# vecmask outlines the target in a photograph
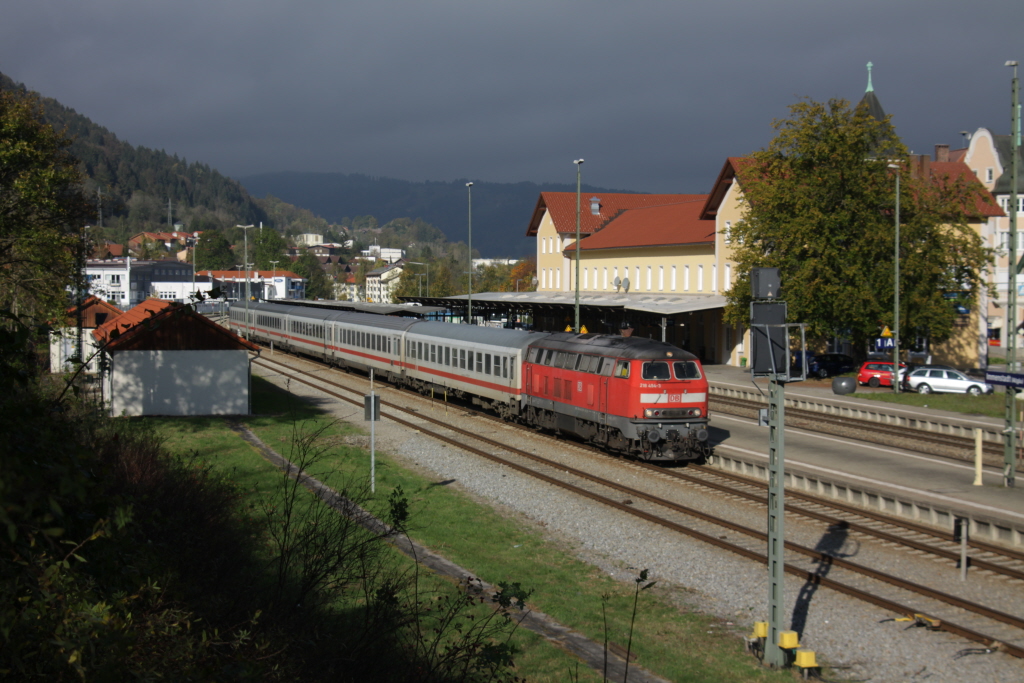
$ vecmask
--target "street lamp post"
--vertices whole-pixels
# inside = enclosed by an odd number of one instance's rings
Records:
[[[243,264],[246,269],[246,300],[245,304],[246,318],[245,323],[246,339],[249,339],[249,310],[250,288],[248,270],[249,264],[248,260],[247,231],[255,226],[251,224],[246,226],[236,225],[237,228],[242,228],[244,236],[244,245]]]
[[[473,273],[472,244],[472,203],[471,199],[473,182],[466,182],[468,194],[468,286],[467,309],[467,323],[472,324],[472,297],[473,281],[472,277]]]
[[[573,162],[577,167],[577,194],[575,249],[575,298],[574,311],[575,315],[574,326],[574,330],[577,334],[581,331],[580,322],[579,300],[580,284],[580,275],[579,271],[580,261],[580,214],[581,166],[584,161],[583,159],[578,159]]]
[[[1018,181],[1021,134],[1021,116],[1019,99],[1018,60],[1008,60],[1005,66],[1014,68],[1011,85],[1010,184],[1010,202],[1008,206],[1009,222],[1008,267],[1009,278],[1008,285],[1007,318],[1005,341],[1007,346],[1006,367],[1009,373],[1017,372],[1016,348],[1017,344],[1017,276],[1024,264],[1017,261],[1017,241],[1018,235],[1017,216],[1019,211]],[[1004,466],[1004,487],[1014,487],[1017,455],[1016,430],[1015,418],[1017,390],[1011,386],[1005,386]]]
[[[193,277],[192,286],[193,294],[196,294],[196,280],[197,258],[197,253],[199,238],[199,232],[194,232],[193,235],[192,245],[193,265]]]
[[[893,390],[896,395],[900,392],[899,359],[900,285],[900,167],[896,164],[889,164],[888,168],[895,169],[896,175],[895,217],[894,286],[894,300],[893,353]]]

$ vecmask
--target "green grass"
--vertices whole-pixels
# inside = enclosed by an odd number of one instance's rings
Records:
[[[965,394],[920,394],[912,392],[902,392],[898,395],[891,392],[866,392],[854,394],[852,397],[868,400],[878,401],[913,407],[923,407],[967,414],[994,417],[1002,417],[1005,412],[1005,394],[998,390],[991,395],[973,396]]]
[[[609,641],[626,647],[635,586],[612,579],[548,542],[542,530],[523,518],[504,516],[454,488],[407,470],[385,454],[377,453],[376,496],[385,498],[400,485],[410,502],[411,537],[490,583],[517,582],[534,591],[529,604],[601,643],[605,637],[601,604],[607,604]],[[756,681],[791,680],[791,674],[765,670],[745,654],[737,632],[762,615],[751,614],[731,628],[710,616],[681,611],[674,603],[672,589],[658,586],[641,594],[632,648],[638,656],[637,664],[673,681]],[[222,419],[154,419],[171,449],[196,450],[244,488],[265,487],[279,474],[229,428]],[[329,421],[316,406],[279,390],[260,378],[253,377],[253,415],[245,421],[262,440],[287,458],[295,421]],[[601,677],[572,656],[522,628],[514,638],[524,652],[517,660],[518,674],[531,681],[600,681]],[[364,450],[345,444],[345,438],[358,431],[346,423],[331,423],[324,436],[333,441],[332,458],[310,473],[368,482],[370,458]],[[428,578],[422,587],[429,591],[438,587],[438,578]]]

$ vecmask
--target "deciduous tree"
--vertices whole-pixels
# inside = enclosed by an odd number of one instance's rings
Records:
[[[960,178],[911,177],[905,148],[888,121],[876,121],[863,106],[854,108],[841,99],[823,103],[804,101],[791,106],[791,117],[773,122],[778,134],[766,149],[752,154],[741,165],[739,176],[745,206],[743,220],[731,228],[730,236],[739,275],[731,290],[726,315],[730,322],[743,325],[749,323],[749,269],[756,267],[779,267],[782,281],[782,297],[789,305],[789,320],[807,323],[812,336],[849,336],[860,348],[885,325],[892,325],[894,311],[895,173],[900,173],[901,231],[901,327],[941,341],[949,337],[957,314],[949,299],[950,294],[966,305],[976,305],[982,286],[982,273],[990,258],[977,232],[968,225],[969,215],[978,213],[979,186]]]
[[[67,290],[73,286],[79,273],[78,261],[86,249],[84,226],[95,216],[92,204],[83,194],[77,160],[67,151],[71,141],[44,122],[42,109],[36,95],[0,90],[0,306],[21,314],[47,318],[55,317],[67,306]]]

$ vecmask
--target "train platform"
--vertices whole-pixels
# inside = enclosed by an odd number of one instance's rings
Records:
[[[974,464],[881,444],[863,443],[789,426],[785,434],[787,486],[952,530],[956,518],[969,519],[972,536],[1024,548],[1024,461],[1018,461],[1016,488],[1004,487],[1001,467],[990,463],[983,468],[982,486],[976,486]],[[900,425],[970,438],[978,428],[989,443],[999,443],[1004,423],[1001,419],[887,403],[863,398],[864,394],[886,390],[859,387],[854,395],[838,396],[831,391],[831,381],[811,380],[787,384],[785,391],[787,406],[872,420],[887,425]],[[767,478],[768,431],[751,418],[717,413],[712,409],[712,438],[716,443],[717,466],[762,478]],[[752,380],[748,369],[717,365],[704,366],[711,386],[711,400],[717,395],[767,401],[767,379]]]

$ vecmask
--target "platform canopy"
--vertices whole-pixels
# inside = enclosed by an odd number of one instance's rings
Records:
[[[727,302],[726,296],[718,294],[702,294],[614,293],[580,292],[580,309],[622,312],[626,314],[632,312],[661,317],[668,317],[686,313],[723,308]],[[521,312],[537,312],[567,309],[572,310],[575,305],[575,292],[486,292],[472,295],[472,302],[474,314]],[[448,297],[402,297],[403,301],[420,303],[427,306],[464,311],[467,303],[467,295]]]

